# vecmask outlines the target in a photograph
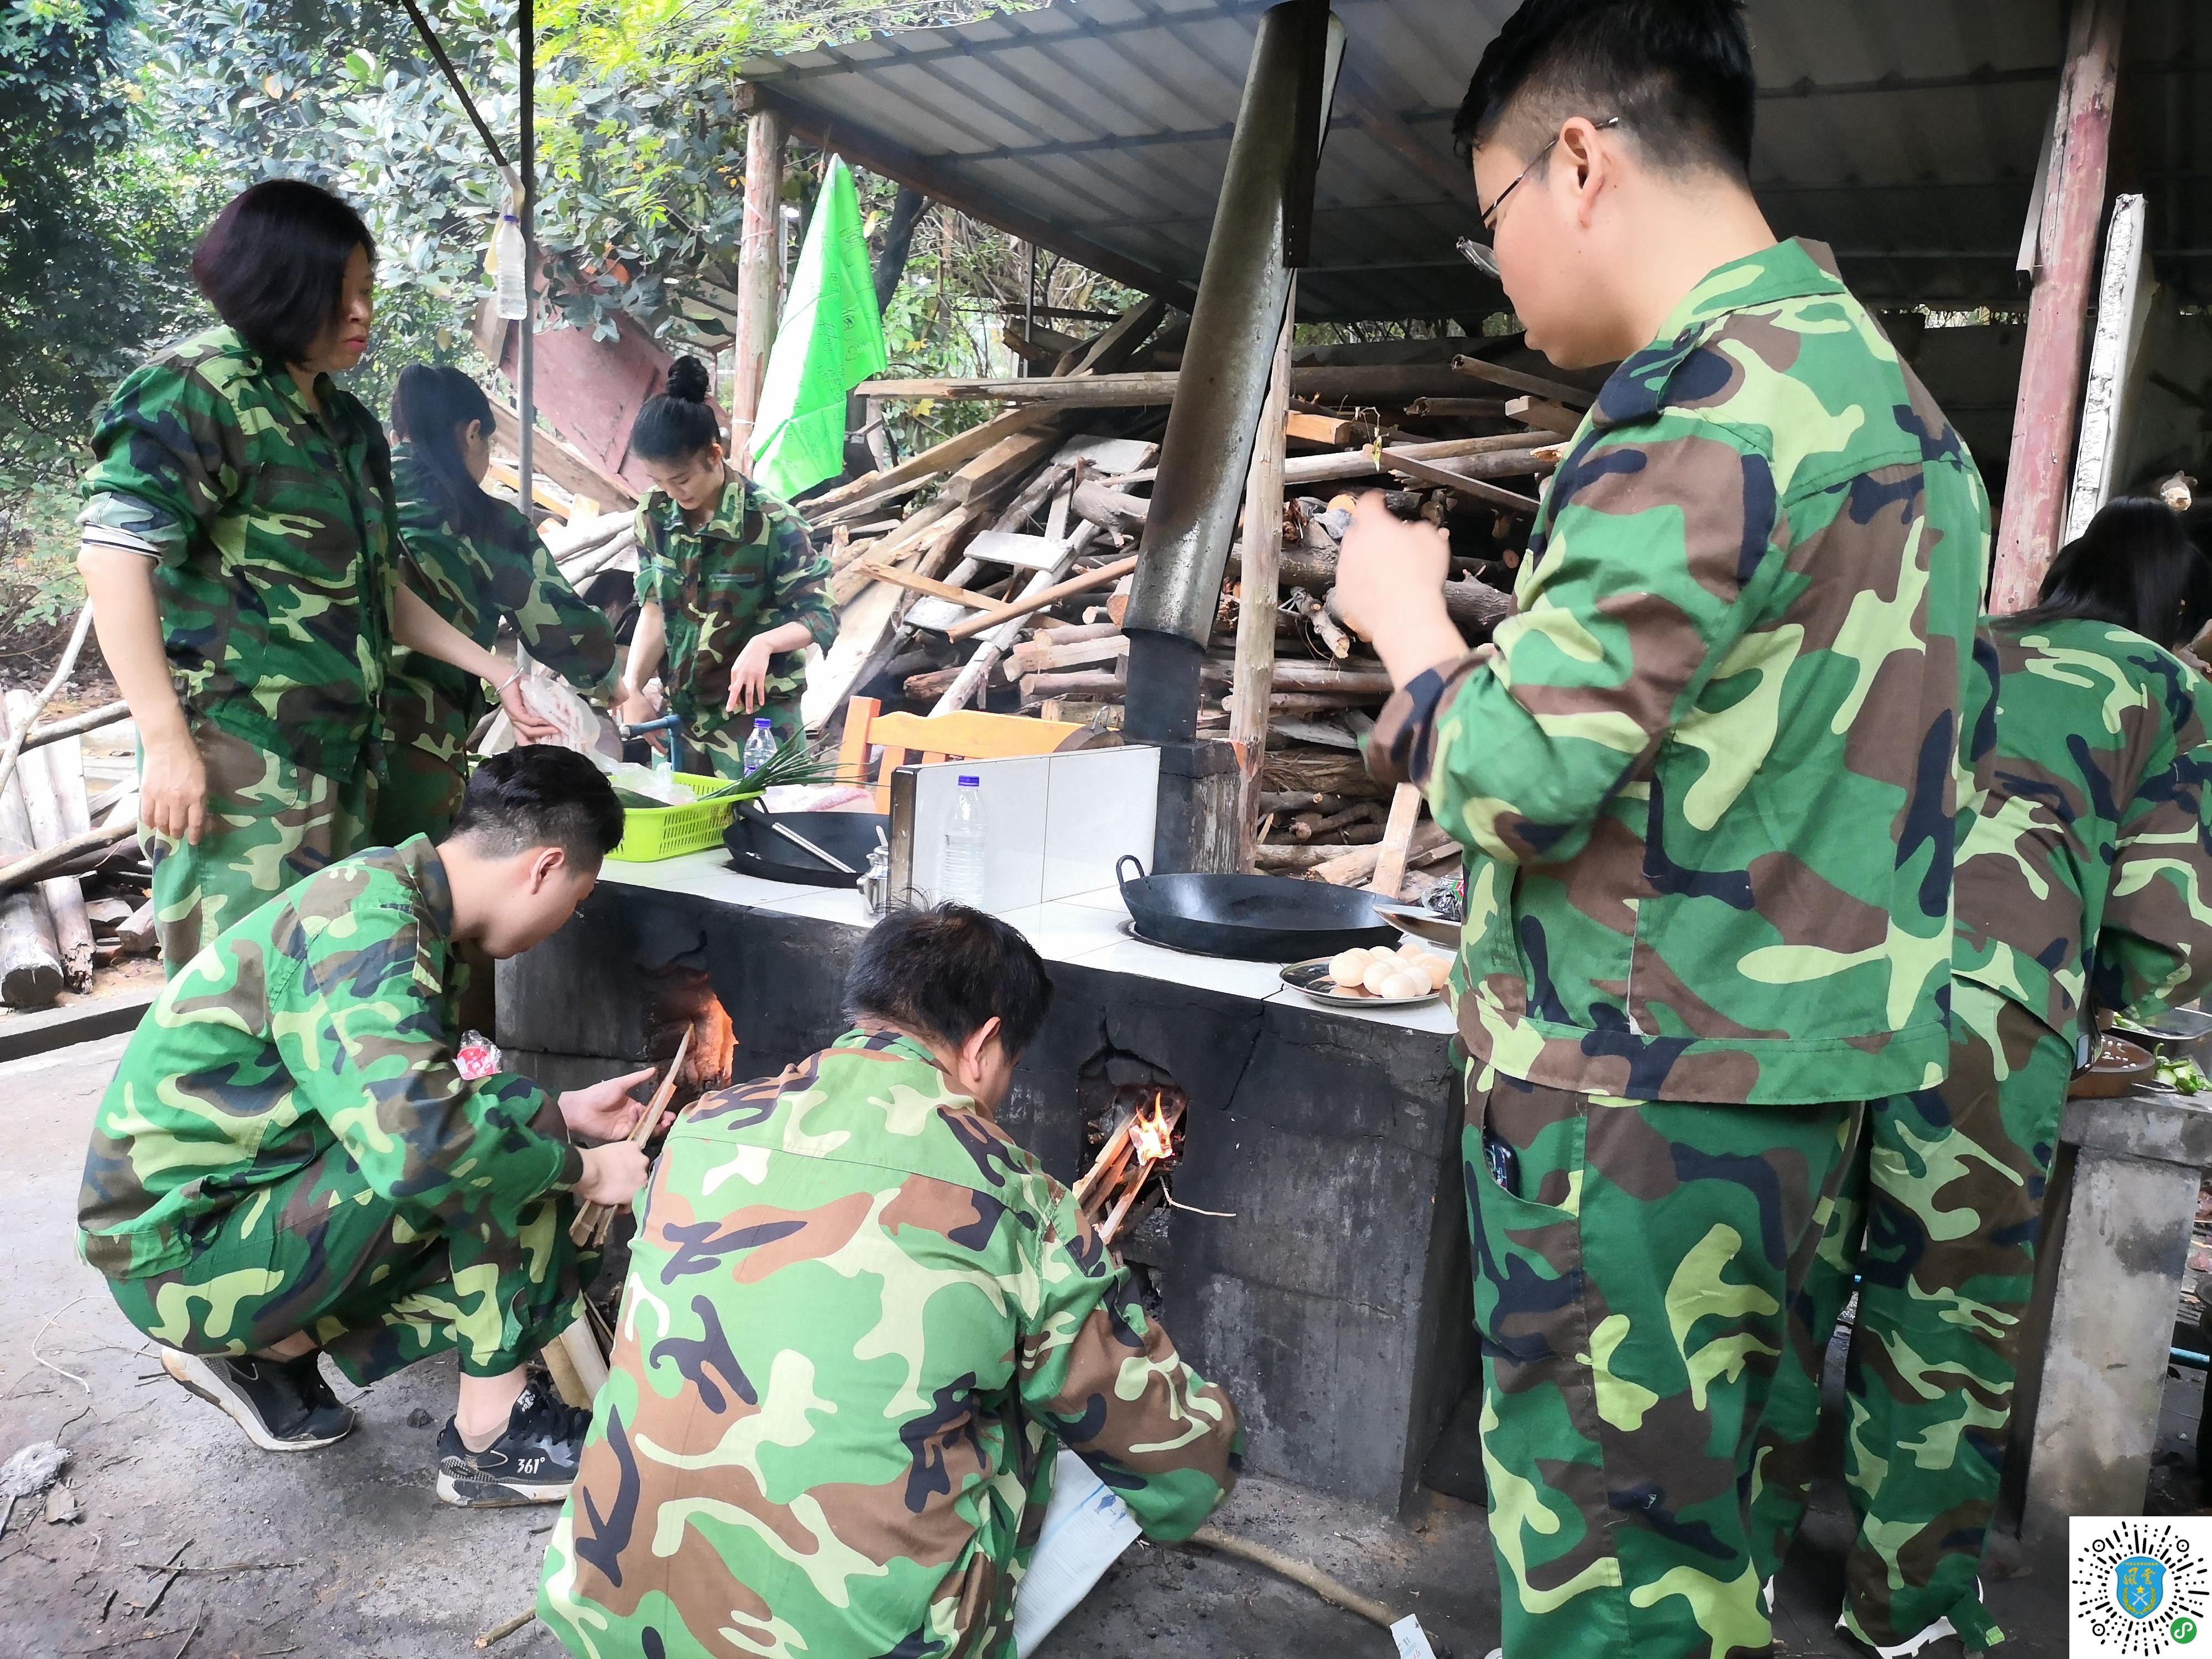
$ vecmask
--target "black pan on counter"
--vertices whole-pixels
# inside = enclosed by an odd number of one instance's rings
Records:
[[[734,870],[765,879],[823,887],[855,887],[878,842],[878,831],[887,835],[889,820],[882,815],[843,811],[773,814],[740,809],[723,836]],[[781,825],[851,867],[853,874],[836,871],[776,833],[774,825]]]
[[[1328,884],[1258,875],[1197,873],[1147,875],[1136,858],[1126,855],[1116,863],[1117,881],[1137,933],[1152,942],[1199,953],[1255,961],[1284,963],[1334,954],[1356,946],[1391,944],[1397,935],[1376,911],[1371,895]]]

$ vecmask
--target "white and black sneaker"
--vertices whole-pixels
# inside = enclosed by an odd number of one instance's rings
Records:
[[[287,1361],[255,1357],[201,1356],[166,1349],[161,1352],[163,1369],[186,1389],[222,1409],[240,1425],[254,1444],[265,1450],[284,1452],[307,1450],[330,1445],[352,1431],[356,1414],[337,1401],[320,1370],[317,1353]]]
[[[569,1407],[535,1382],[526,1385],[512,1409],[508,1425],[497,1440],[480,1453],[469,1450],[450,1418],[439,1436],[438,1495],[442,1502],[462,1507],[494,1507],[563,1502],[574,1480],[592,1413],[586,1409]]]

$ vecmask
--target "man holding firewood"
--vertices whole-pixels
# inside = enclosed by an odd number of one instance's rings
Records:
[[[1466,935],[1454,981],[1470,1063],[1465,1158],[1485,1365],[1484,1436],[1507,1655],[1574,1659],[1632,1651],[1643,1659],[1765,1650],[1771,1635],[1747,1527],[1752,1450],[1785,1324],[1869,1106],[1942,1078],[1947,1062],[1954,819],[1960,803],[1959,718],[1988,544],[1988,501],[1970,457],[1818,245],[1777,241],[1747,185],[1756,82],[1740,0],[1527,0],[1481,59],[1454,129],[1471,156],[1493,266],[1535,347],[1566,369],[1619,362],[1548,487],[1509,617],[1471,654],[1444,613],[1445,541],[1366,499],[1343,549],[1338,594],[1398,686],[1369,748],[1378,775],[1415,781],[1468,854]]]
[[[845,982],[851,1031],[781,1074],[702,1097],[670,1134],[642,1207],[613,1354],[573,1496],[550,1537],[538,1616],[575,1655],[750,1652],[834,1656],[1011,1653],[1014,1598],[1040,1533],[1062,1445],[1088,1462],[1155,1539],[1188,1538],[1232,1487],[1242,1448],[1235,1407],[1182,1359],[1073,1199],[993,1121],[1022,1052],[1043,1026],[1053,988],[1034,947],[1003,921],[951,905],[893,914],[863,942]]]
[[[537,745],[485,759],[470,781],[453,835],[435,847],[423,836],[332,864],[233,925],[173,975],[128,1045],[96,1120],[80,1204],[80,1248],[179,1383],[226,1411],[262,1449],[297,1452],[332,1443],[354,1425],[319,1368],[324,1353],[357,1386],[449,1348],[459,1351],[459,1403],[439,1439],[438,1494],[461,1507],[560,1500],[573,1477],[586,1415],[527,1385],[526,1362],[580,1314],[580,1282],[590,1272],[568,1236],[575,1201],[627,1202],[644,1182],[645,1152],[623,1139],[643,1108],[627,1093],[649,1070],[555,1097],[514,1074],[463,1075],[447,981],[455,942],[472,939],[495,959],[517,955],[558,930],[593,884],[602,857],[621,839],[623,813],[609,784],[583,755]],[[572,1133],[607,1141],[580,1149]]]

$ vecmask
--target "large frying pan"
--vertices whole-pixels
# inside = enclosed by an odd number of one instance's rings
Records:
[[[1282,963],[1333,954],[1355,946],[1391,944],[1397,935],[1376,911],[1370,894],[1322,883],[1257,875],[1190,873],[1148,876],[1137,859],[1125,854],[1116,864],[1117,884],[1139,933],[1155,943],[1205,954],[1256,961]],[[1133,865],[1138,873],[1133,880],[1125,872]]]
[[[888,834],[888,819],[880,814],[833,811],[772,814],[739,811],[724,834],[732,869],[769,880],[823,887],[848,888],[857,886],[858,875],[842,872],[818,860],[774,831],[772,825],[781,824],[858,872],[864,872],[878,842],[878,830]]]

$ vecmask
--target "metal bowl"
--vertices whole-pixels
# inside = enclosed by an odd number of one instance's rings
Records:
[[[2148,1020],[2141,1022],[2123,1018],[2114,1022],[2114,1030],[2129,1039],[2168,1058],[2201,1060],[2212,1054],[2212,1014],[2193,1007],[2180,1007],[2169,1010]]]

